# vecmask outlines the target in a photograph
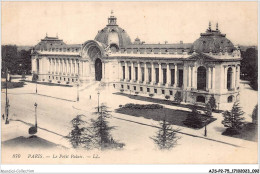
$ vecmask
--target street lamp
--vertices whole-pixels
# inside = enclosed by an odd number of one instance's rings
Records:
[[[97,94],[98,96],[98,113],[99,111],[99,97],[100,93],[99,90]]]
[[[36,101],[34,105],[35,107],[35,125],[37,131],[37,104]]]
[[[77,83],[77,101],[79,101],[79,83]]]

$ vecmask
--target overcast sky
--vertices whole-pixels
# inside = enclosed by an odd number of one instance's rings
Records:
[[[181,40],[186,43],[193,43],[208,27],[209,20],[211,21],[213,30],[215,27],[215,23],[219,22],[219,28],[221,32],[227,34],[227,38],[231,40],[236,45],[257,45],[258,20],[257,19],[257,2],[127,2],[58,2],[2,2],[2,44],[31,45],[36,45],[48,32],[48,36],[56,36],[56,34],[68,44],[81,44],[90,39],[94,39],[98,31],[105,27],[107,23],[107,19],[112,9],[117,18],[117,22],[120,27],[126,30],[132,41],[138,36],[143,41],[147,43],[164,43],[165,40],[169,43],[175,43]]]

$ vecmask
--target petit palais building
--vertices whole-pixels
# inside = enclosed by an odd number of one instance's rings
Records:
[[[226,38],[226,34],[222,34],[217,25],[213,30],[210,23],[208,28],[205,33],[201,33],[199,38],[192,43],[181,43],[170,44],[166,43],[162,44],[146,44],[137,38],[132,42],[126,31],[118,26],[116,17],[112,13],[108,20],[108,24],[98,32],[94,40],[89,40],[82,44],[75,44],[71,45],[64,43],[62,39],[47,36],[38,43],[32,51],[31,57],[32,65],[32,73],[38,75],[38,80],[47,82],[74,85],[96,81],[100,81],[119,90],[117,91],[131,92],[135,94],[154,97],[164,99],[166,95],[170,100],[174,100],[174,96],[177,91],[182,93],[183,102],[202,104],[207,102],[212,94],[215,97],[217,104],[220,109],[227,106],[231,106],[239,97],[240,64],[241,56],[239,48],[234,46],[230,40]]]

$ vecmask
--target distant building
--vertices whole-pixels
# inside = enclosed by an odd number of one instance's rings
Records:
[[[238,99],[239,94],[240,66],[241,57],[239,48],[235,47],[230,40],[227,39],[225,34],[221,34],[217,24],[215,30],[211,29],[211,23],[205,33],[201,33],[199,38],[193,43],[181,43],[169,44],[166,42],[162,44],[146,44],[138,38],[132,43],[130,38],[124,29],[120,28],[117,24],[117,19],[112,13],[108,20],[106,27],[99,31],[94,40],[89,40],[82,44],[74,45],[65,44],[62,40],[57,37],[46,37],[37,44],[32,52],[32,72],[39,75],[40,80],[55,83],[73,84],[78,82],[83,83],[87,83],[91,81],[103,81],[125,91],[132,91],[141,94],[154,94],[155,97],[164,98],[167,94],[173,101],[176,91],[181,91],[183,98],[183,102],[194,103],[206,103],[210,96],[214,95],[221,108],[229,103],[231,104]]]

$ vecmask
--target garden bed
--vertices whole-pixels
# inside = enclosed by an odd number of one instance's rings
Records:
[[[24,86],[25,85],[24,82],[7,82],[7,88],[9,89],[16,88],[20,88]],[[1,88],[4,89],[6,88],[6,82],[3,82],[2,80],[1,84]]]
[[[177,110],[165,108],[161,107],[161,105],[159,105],[153,104],[153,106],[145,105],[141,105],[125,104],[127,105],[123,106],[122,107],[115,110],[118,113],[129,115],[137,117],[142,117],[148,119],[152,119],[156,121],[162,121],[166,116],[166,121],[173,125],[187,127],[183,122],[187,117],[190,112],[188,111]],[[209,117],[203,114],[198,114],[198,118],[199,117],[203,120],[209,119],[208,120],[207,124],[209,124],[217,119],[210,117]],[[160,106],[160,107],[161,108],[148,109],[144,109],[146,108],[153,107],[157,107]],[[204,126],[201,126],[197,128],[199,129],[203,127]]]
[[[252,123],[245,123],[243,127],[241,128],[243,129],[238,130],[238,133],[234,135],[231,134],[233,133],[228,130],[230,129],[226,129],[222,134],[222,135],[229,136],[236,138],[244,139],[245,140],[257,142],[258,140],[258,134],[257,125],[256,125]]]

